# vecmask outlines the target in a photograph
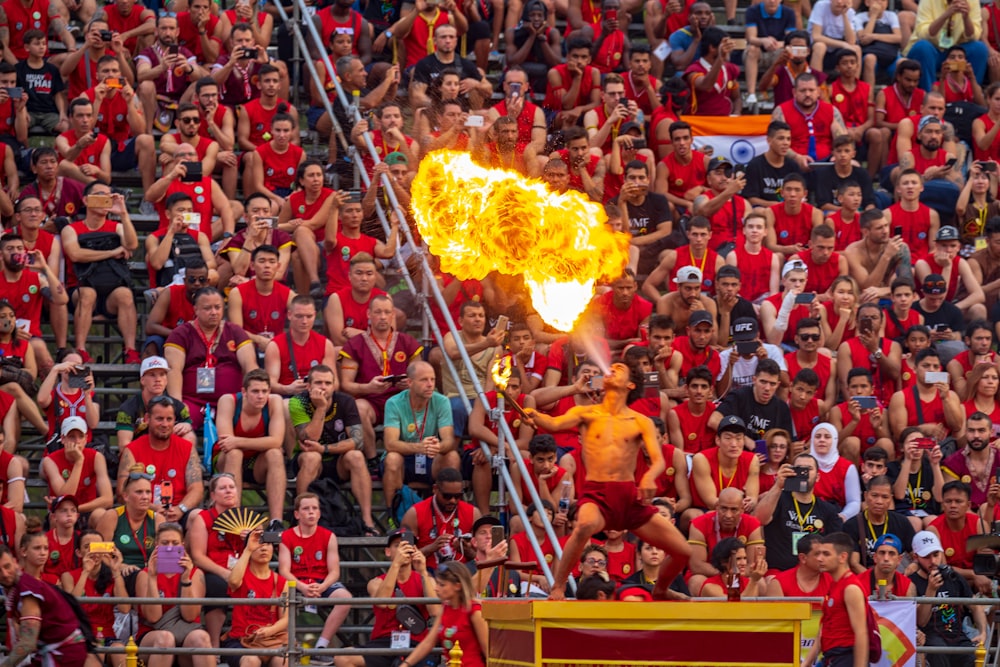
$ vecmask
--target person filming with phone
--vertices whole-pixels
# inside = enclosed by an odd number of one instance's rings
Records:
[[[208,269],[208,284],[214,286],[218,280],[215,257],[211,249],[211,238],[201,231],[201,214],[194,212],[194,201],[187,193],[177,192],[166,197],[164,204],[168,225],[148,235],[145,240],[146,262],[149,273],[151,287],[167,287],[171,285],[180,285],[185,278],[187,266],[202,266]]]
[[[190,212],[198,215],[199,229],[214,242],[228,233],[231,237],[235,229],[235,221],[244,209],[238,202],[229,201],[221,187],[209,174],[204,174],[195,147],[186,143],[181,143],[174,148],[173,159],[163,166],[163,175],[146,190],[143,200],[153,203],[160,216],[158,231],[167,229],[171,224],[166,205],[167,198],[176,193],[186,193],[195,204]]]
[[[964,434],[964,412],[959,397],[950,387],[950,377],[943,369],[939,354],[933,346],[915,354],[916,386],[909,390],[902,390],[894,393],[889,404],[890,429],[897,440],[907,426],[917,426],[925,435],[942,443],[949,438],[959,439]]]
[[[83,418],[87,424],[87,442],[92,441],[92,431],[98,427],[100,416],[100,409],[94,398],[94,379],[90,368],[78,353],[69,353],[62,362],[53,366],[39,388],[37,396],[38,409],[45,411],[49,430],[46,440],[52,440],[56,433],[61,433],[62,423],[65,419],[75,416]]]

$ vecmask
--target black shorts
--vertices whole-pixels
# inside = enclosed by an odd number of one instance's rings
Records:
[[[121,151],[117,151],[117,142],[112,142],[111,161],[111,166],[113,171],[126,172],[136,169],[137,161],[135,146],[136,139],[133,137],[128,140],[124,144]]]
[[[327,455],[322,458],[321,470],[317,479],[324,479],[328,478],[333,480],[338,484],[346,483],[348,481],[340,477],[337,471],[337,465],[339,461],[340,455]],[[298,470],[298,454],[292,460],[292,466],[293,474],[297,476]]]
[[[492,34],[490,25],[486,20],[471,22],[469,28],[466,34],[466,44],[471,52],[471,45],[478,41],[491,38]]]
[[[476,447],[463,449],[461,453],[461,469],[464,480],[471,480],[474,467],[475,467],[472,458],[475,452],[480,449],[477,440],[476,443]],[[493,488],[497,489],[498,478],[494,475],[493,480]]]
[[[228,587],[228,582],[218,575],[210,572],[204,572],[205,586],[206,590],[205,595],[206,598],[220,599],[227,599],[232,597]],[[207,612],[217,609],[228,609],[228,605],[204,605],[204,611]]]
[[[393,667],[397,660],[402,660],[406,655],[397,656],[369,655],[365,656],[365,663],[366,667]],[[391,636],[389,637],[383,637],[369,641],[363,648],[382,649],[387,649],[391,648]],[[433,658],[429,657],[417,663],[413,663],[412,667],[436,667],[439,663],[439,658]],[[411,640],[411,648],[416,646],[417,642]]]
[[[417,455],[403,455],[404,465],[404,484],[419,483],[425,484],[428,486],[433,486],[434,482],[431,471],[433,463],[433,459],[426,458],[426,468],[424,474],[418,474],[416,470],[416,459]],[[380,474],[384,476],[384,457],[380,465]]]

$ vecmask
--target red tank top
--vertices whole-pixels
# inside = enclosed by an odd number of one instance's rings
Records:
[[[53,529],[46,533],[49,549],[49,558],[46,562],[44,569],[45,574],[59,578],[62,573],[72,571],[76,566],[75,543],[78,532],[74,530],[73,536],[65,543],[60,542]]]
[[[692,149],[690,162],[683,164],[677,161],[676,153],[672,152],[660,161],[667,166],[669,171],[668,193],[683,198],[685,193],[692,188],[705,185],[707,173],[705,167],[705,155],[699,151]]]
[[[840,112],[848,128],[858,127],[866,123],[868,119],[870,88],[866,81],[856,80],[854,91],[848,91],[844,86],[841,80],[837,77],[830,86],[831,100],[833,104]]]
[[[205,111],[200,105],[196,105],[200,110],[202,119],[199,126],[199,135],[208,138],[215,140],[215,137],[212,136],[212,131],[209,126],[207,115]],[[219,104],[216,108],[212,119],[215,125],[221,129],[223,125],[227,109],[223,104]]]
[[[212,200],[212,180],[211,176],[204,176],[200,182],[184,182],[180,180],[175,180],[168,186],[166,196],[155,204],[160,220],[160,224],[157,231],[165,231],[169,224],[166,215],[165,201],[173,194],[180,192],[188,195],[192,200],[194,212],[200,214],[200,225],[199,230],[211,239],[212,235],[212,218],[214,211]]]
[[[708,427],[708,421],[713,411],[713,404],[708,404],[702,415],[696,416],[691,413],[689,401],[685,401],[672,410],[678,419],[680,427],[684,439],[683,443],[674,443],[684,448],[685,453],[692,454],[715,447],[714,435]]]
[[[23,269],[15,282],[10,282],[0,272],[0,297],[6,300],[12,305],[17,319],[29,320],[31,324],[29,330],[32,336],[42,336],[40,329],[43,297],[41,293],[41,286],[38,273],[27,269]]]
[[[592,73],[594,68],[588,65],[584,69],[581,80],[579,92],[576,99],[572,101],[571,107],[580,106],[582,101],[589,101],[594,87]],[[556,96],[556,90],[551,83],[547,83],[546,97],[544,105],[547,109],[560,112],[563,108],[561,95]],[[563,63],[553,68],[560,80],[560,89],[568,90],[572,82],[572,77],[569,73],[567,65]]]
[[[532,138],[532,132],[534,124],[535,112],[538,107],[528,100],[525,100],[520,115],[516,118],[518,130],[518,143],[530,143]],[[508,112],[506,102],[506,97],[493,107],[501,117],[507,116]]]
[[[256,280],[243,283],[236,287],[242,298],[243,327],[248,333],[257,334],[268,332],[277,334],[283,331],[287,325],[287,306],[291,291],[284,283],[273,282],[271,294],[263,295],[258,291]]]
[[[327,339],[316,331],[310,331],[308,340],[305,345],[299,345],[293,342],[296,368],[294,378],[291,366],[291,356],[288,349],[290,339],[287,332],[281,334],[273,339],[279,350],[281,364],[281,370],[278,380],[279,384],[291,384],[296,379],[300,378],[304,379],[312,367],[321,363],[325,354]]]
[[[76,68],[71,71],[68,80],[68,91],[69,99],[74,99],[78,97],[83,93],[94,86],[99,82],[97,68],[98,59],[91,59],[88,50],[80,60]],[[113,51],[106,49],[103,55],[114,55]],[[88,98],[93,102],[93,97],[88,94]]]
[[[818,375],[820,382],[820,386],[817,394],[821,396],[824,394],[831,376],[831,358],[823,354],[818,354],[815,366],[811,368]],[[788,369],[789,377],[793,378],[804,368],[798,360],[796,351],[785,354],[785,361]]]
[[[818,399],[814,397],[806,404],[805,408],[798,410],[794,408],[789,404],[789,408],[795,434],[797,440],[805,440],[807,435],[811,434],[812,430],[819,422],[819,410]]]
[[[903,393],[906,410],[908,417],[908,425],[929,424],[941,423],[947,430],[942,400],[936,391],[930,401],[924,401],[920,398],[919,409],[916,402],[919,396],[918,389],[914,388]]]
[[[327,276],[326,292],[328,296],[344,288],[350,288],[348,273],[351,259],[359,253],[364,252],[375,257],[375,248],[378,241],[373,237],[362,234],[357,238],[348,238],[338,229],[334,251],[326,253]]]
[[[78,487],[74,494],[79,506],[88,503],[98,498],[97,481],[95,469],[96,450],[88,447],[83,449],[83,460]],[[67,480],[74,466],[67,460],[64,449],[59,449],[47,455],[47,456],[56,466],[60,476],[63,480]],[[0,467],[6,469],[7,463],[0,456]],[[50,495],[56,496],[50,483],[49,487]],[[6,485],[3,493],[6,497]]]
[[[604,179],[604,195],[602,201],[606,204],[619,196],[624,182],[624,156],[620,154],[619,158],[622,169],[622,174],[612,174],[610,170],[606,171]],[[632,158],[646,164],[648,159],[644,154],[638,153]]]
[[[126,143],[133,136],[127,117],[129,108],[122,94],[107,95],[102,101],[100,107],[94,109],[96,116],[96,126],[102,135],[106,135],[114,142],[112,150],[123,151]],[[95,88],[89,88],[84,93],[92,103],[96,100]],[[204,156],[199,155],[199,160]]]
[[[845,478],[853,464],[848,460],[842,457],[837,460],[832,469],[826,472],[819,470],[816,483],[813,491],[815,496],[822,499],[835,504],[839,507],[844,507],[846,503],[846,489]]]
[[[805,264],[808,270],[805,291],[821,294],[827,291],[833,281],[839,274],[839,253],[833,252],[827,262],[820,264],[815,262],[811,251],[805,251],[794,256]]]
[[[345,326],[363,330],[367,329],[368,325],[368,308],[372,298],[386,293],[376,288],[373,289],[368,299],[362,303],[357,302],[353,296],[353,292],[351,287],[347,287],[336,292],[341,304]]]
[[[436,8],[434,16],[428,19],[418,13],[414,20],[410,31],[404,40],[406,56],[406,61],[404,69],[409,69],[423,58],[435,52],[432,36],[434,31],[438,26],[449,23],[449,13]]]
[[[114,633],[115,607],[109,604],[95,603],[81,603],[81,607],[90,620],[91,628],[98,640],[108,637],[113,637]],[[113,595],[113,579],[105,590],[99,591],[96,586],[96,580],[85,576],[83,597],[101,597]],[[76,568],[71,570],[67,569],[75,585],[82,573],[82,568]]]
[[[964,524],[961,530],[955,531],[948,527],[946,515],[940,515],[931,522],[930,526],[936,528],[949,565],[960,568],[971,569],[975,551],[967,550],[967,540],[971,536],[987,532],[978,515],[970,512],[966,513]]]
[[[729,477],[724,477],[720,469],[718,446],[701,452],[706,459],[710,469],[711,479],[717,494],[724,488],[731,488],[744,489],[749,475],[751,463],[757,456],[752,452],[744,451],[740,454],[735,472]],[[691,483],[692,507],[705,508],[706,504],[699,496],[696,485]]]
[[[792,141],[791,146],[792,150],[801,155],[809,155],[818,160],[824,159],[832,154],[832,129],[834,118],[834,106],[828,102],[819,101],[811,114],[804,113],[792,99],[780,105],[784,113],[785,120],[791,128]]]
[[[329,197],[333,194],[333,190],[323,187],[315,201],[311,203],[306,203],[306,195],[305,191],[300,189],[292,192],[288,198],[292,217],[308,220],[314,217]],[[325,225],[313,230],[316,240],[321,243],[325,238]]]
[[[18,61],[27,61],[28,54],[24,40],[24,34],[29,30],[36,29],[47,35],[49,31],[50,21],[48,0],[30,0],[27,7],[19,0],[13,0],[3,3],[7,21],[5,25],[9,28],[9,42],[8,47]]]
[[[896,321],[891,313],[891,308],[885,308],[885,338],[896,339],[902,337],[909,328],[920,323],[920,315],[916,310],[911,308],[905,319],[899,321],[899,326],[897,326]]]
[[[872,373],[874,380],[875,395],[882,401],[883,405],[888,405],[897,388],[895,380],[883,378],[878,362],[870,360],[869,351],[857,337],[846,340],[851,354],[850,364],[855,368],[864,368]],[[883,336],[880,340],[879,347],[885,357],[890,354],[893,341]]]
[[[862,454],[873,446],[878,438],[877,434],[870,420],[870,415],[862,410],[860,422],[856,425],[853,435],[859,439],[861,443],[861,449],[860,453]],[[852,421],[852,417],[849,412],[847,402],[836,405],[836,409],[840,410],[841,422],[845,426]]]
[[[275,106],[269,110],[262,106],[261,99],[257,98],[246,103],[243,107],[247,115],[250,125],[249,141],[258,148],[270,140],[270,130],[272,119],[276,114],[279,106],[283,104],[290,109],[290,104],[281,98],[276,98]]]
[[[810,591],[803,591],[799,585],[797,579],[797,573],[798,567],[779,572],[775,577],[781,587],[783,595],[787,597],[825,597],[829,592],[833,582],[829,574],[825,572],[821,572],[819,582],[816,588]]]
[[[230,570],[230,558],[237,559],[242,552],[244,547],[243,541],[239,536],[213,530],[212,525],[220,513],[214,505],[198,513],[198,517],[204,524],[207,537],[206,555],[213,563]]]
[[[964,84],[958,90],[952,85],[950,77],[946,76],[942,84],[942,89],[945,98],[946,104],[958,102],[973,102],[974,94],[971,79],[965,76]]]
[[[793,305],[790,312],[788,326],[782,338],[782,343],[794,344],[795,332],[800,319],[811,317],[809,308],[806,304]],[[784,295],[782,292],[766,297],[765,302],[772,304],[776,313],[780,312]]]
[[[703,275],[702,290],[710,295],[715,296],[715,281],[716,265],[720,255],[708,247],[701,259],[695,259],[689,245],[685,245],[676,249],[676,257],[675,266],[670,270],[670,285],[680,269],[689,266],[699,267]]]
[[[320,33],[324,44],[329,44],[331,36],[336,32],[340,34],[350,34],[352,38],[352,55],[359,56],[358,43],[362,30],[363,16],[354,9],[349,9],[350,13],[346,21],[338,21],[333,15],[333,5],[319,12],[321,22]],[[233,14],[232,21],[235,17],[235,10],[230,10]],[[262,12],[257,16],[265,16]]]
[[[429,545],[436,540],[438,536],[444,534],[457,535],[471,532],[474,521],[474,506],[460,500],[452,518],[439,516],[433,507],[433,496],[414,505],[417,525],[416,546],[420,549]],[[437,566],[436,553],[432,553],[427,556],[428,568],[432,569]],[[460,550],[455,550],[455,559],[460,561],[464,559]]]
[[[403,628],[397,618],[395,606],[391,608],[376,605],[373,609],[374,619],[370,639],[374,640],[390,636],[392,632]],[[396,589],[401,592],[403,597],[424,597],[424,588],[421,574],[411,570],[409,578],[405,581],[396,580]],[[422,633],[411,636],[411,640],[418,642],[428,633],[426,628]],[[418,609],[423,617],[427,619],[427,612],[425,606],[419,606]],[[384,580],[385,575],[381,574],[377,579]],[[427,628],[431,627],[431,623],[427,623]]]
[[[996,161],[1000,160],[1000,142],[994,141],[986,151],[982,149],[973,141],[974,159],[978,161],[985,161],[992,160]],[[985,133],[990,133],[995,124],[989,116],[989,114],[984,114],[978,118],[983,122]],[[990,12],[996,12],[995,8],[990,5]]]
[[[919,117],[922,104],[926,93],[920,88],[914,88],[908,103],[904,102],[898,88],[898,83],[885,88],[885,121],[891,123],[898,123],[903,119],[909,117],[915,120]],[[892,143],[895,145],[895,136]]]
[[[938,150],[930,157],[925,157],[919,147],[915,146],[912,152],[914,160],[914,168],[920,173],[924,173],[928,168],[946,165],[947,157],[947,153],[943,148]]]
[[[174,502],[179,502],[187,493],[185,473],[191,456],[192,442],[171,433],[169,446],[164,450],[154,450],[151,445],[149,435],[141,436],[127,445],[133,456],[134,461],[145,466],[147,473],[154,475],[154,502],[158,502],[160,485],[165,481],[172,481]]]
[[[892,217],[893,227],[902,226],[902,237],[909,247],[912,257],[919,257],[925,255],[929,249],[930,213],[931,209],[922,203],[918,204],[917,211],[907,211],[902,208],[901,203],[896,203],[887,208]]]
[[[851,585],[858,586],[855,575],[848,572],[839,580],[834,582],[829,593],[825,598],[822,608],[821,626],[824,630],[821,634],[821,646],[824,653],[828,652],[836,648],[851,648],[855,642],[855,637],[844,599],[844,593],[847,587]]]
[[[953,301],[957,293],[960,280],[960,258],[956,257],[950,264],[947,275],[945,276],[947,283],[946,301]],[[928,252],[923,258],[928,264],[931,269],[931,273],[935,273],[941,275],[945,273],[944,269],[936,260],[933,253]]]
[[[594,57],[592,63],[602,74],[607,74],[619,68],[622,62],[622,58],[624,51],[625,34],[620,30],[617,30],[606,36],[603,42]],[[598,24],[594,34],[600,34],[601,26]],[[599,36],[595,38],[595,45],[599,37]]]
[[[204,160],[208,149],[214,142],[211,138],[199,135],[197,137],[197,143],[194,145],[197,157],[199,161]],[[185,143],[179,132],[172,132],[168,135],[174,139],[176,146]]]
[[[15,124],[16,114],[14,110],[13,103],[10,99],[0,104],[0,134],[15,136]]]
[[[268,424],[264,417],[263,413],[257,417],[256,422],[249,426],[245,426],[242,417],[242,410],[235,420],[234,418],[233,432],[236,437],[249,438],[260,438],[265,437],[268,433]],[[268,410],[267,406],[265,406],[264,410]]]
[[[625,121],[620,119],[611,126],[604,143],[601,147],[602,151],[606,154],[610,154],[612,145],[619,133],[619,129]],[[596,127],[594,129],[599,130],[604,127],[608,120],[608,114],[603,103],[594,109],[597,119]]]
[[[382,160],[389,154],[399,149],[399,144],[394,144],[388,143],[380,130],[374,130],[371,134],[373,144],[376,152]],[[367,150],[363,152],[362,162],[367,172],[372,175],[375,162]],[[416,143],[414,139],[404,135],[407,146],[413,149]]]
[[[298,528],[282,531],[282,544],[288,548],[292,555],[292,563],[290,570],[295,578],[306,583],[318,583],[323,581],[329,573],[327,565],[327,550],[332,533],[321,526],[317,526],[315,532],[310,537],[304,537],[298,532]]]
[[[258,146],[257,152],[264,166],[264,183],[269,191],[274,192],[281,190],[290,190],[295,181],[297,168],[304,152],[302,148],[294,144],[289,144],[287,150],[280,153],[275,150],[271,142]]]
[[[748,301],[753,301],[769,292],[770,288],[773,254],[769,249],[762,247],[759,253],[752,254],[746,250],[745,244],[737,243],[734,248],[741,277],[741,293]]]
[[[175,328],[183,323],[194,319],[193,305],[189,300],[187,296],[187,289],[185,285],[170,285],[169,290],[170,300],[166,315],[164,317],[163,325],[169,328]]]
[[[576,190],[580,192],[585,192],[581,176],[570,170],[569,183],[569,189]],[[592,178],[595,173],[601,158],[591,154],[585,167],[588,173]],[[563,149],[558,152],[560,158],[568,165],[572,162],[569,157],[568,149]]]
[[[673,465],[673,455],[677,448],[673,444],[665,443],[661,447],[666,466],[665,472],[655,479],[656,487],[655,497],[677,498],[675,479],[677,471]],[[650,464],[646,457],[644,449],[640,448],[638,452],[634,479],[638,485],[649,468]]]
[[[774,226],[778,244],[785,245],[808,244],[812,227],[812,215],[814,208],[806,203],[802,203],[798,214],[792,214],[786,211],[784,202],[769,206],[774,218]]]
[[[98,134],[96,140],[91,144],[81,151],[73,161],[73,164],[80,166],[88,164],[100,167],[100,158],[105,146],[108,144],[108,137],[103,134]],[[72,129],[59,135],[66,140],[71,148],[77,143],[78,139],[76,134]]]
[[[743,213],[746,209],[745,204],[745,199],[738,195],[734,195],[717,211],[709,218],[712,231],[712,242],[719,245],[729,242],[735,243],[742,227]],[[715,193],[709,189],[701,194],[710,200],[715,198]]]
[[[260,627],[270,625],[276,622],[280,616],[277,607],[264,606],[234,605],[230,633],[231,638],[241,638]],[[281,596],[286,584],[286,579],[273,572],[268,572],[264,578],[258,577],[248,568],[244,576],[242,584],[235,592],[229,591],[232,598],[255,599],[277,598]]]
[[[860,214],[856,211],[851,221],[844,221],[839,212],[836,212],[828,218],[828,222],[833,223],[835,227],[835,250],[842,251],[853,242],[861,240],[860,219]]]
[[[700,351],[696,351],[691,344],[689,336],[679,336],[674,339],[673,350],[681,353],[683,359],[679,377],[685,378],[690,370],[697,366],[704,365],[708,367],[713,377],[717,377],[721,371],[721,361],[719,353],[709,345]]]
[[[144,7],[142,3],[135,3],[132,8],[130,14],[126,16],[122,15],[118,9],[103,12],[105,19],[108,23],[110,30],[123,34],[131,31],[143,24],[143,23],[155,21],[155,16],[149,14],[144,21],[143,17]],[[124,44],[129,52],[135,52],[138,39],[136,35],[125,40]]]

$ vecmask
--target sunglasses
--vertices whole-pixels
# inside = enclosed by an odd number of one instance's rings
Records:
[[[180,123],[187,124],[196,124],[200,122],[200,117],[183,117],[178,119]]]
[[[208,276],[185,276],[185,282],[189,284],[201,284],[203,285],[208,283]]]
[[[156,405],[169,405],[173,406],[173,399],[168,396],[164,395],[160,395],[155,397],[149,401],[148,406],[152,407]]]
[[[134,480],[143,479],[151,482],[154,478],[154,476],[150,474],[142,472],[130,472],[128,476],[128,480]]]
[[[820,334],[799,334],[798,336],[800,340],[807,341],[814,341],[818,342],[821,338]]]
[[[946,289],[946,284],[943,280],[941,281],[925,281],[924,286],[924,290],[939,289]]]
[[[447,564],[441,564],[435,572],[435,579],[451,582],[456,584],[459,580],[458,576],[448,568]]]
[[[446,500],[459,500],[465,495],[461,492],[457,493],[450,493],[439,492],[442,498]]]

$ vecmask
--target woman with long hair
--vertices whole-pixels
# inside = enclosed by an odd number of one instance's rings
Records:
[[[292,261],[296,290],[301,294],[315,292],[314,296],[321,295],[322,287],[318,274],[319,258],[319,245],[325,240],[326,224],[335,208],[340,206],[342,202],[333,189],[325,187],[325,172],[321,163],[314,159],[307,159],[298,165],[294,189],[282,205],[278,218],[279,227],[292,235],[296,243],[298,261]]]
[[[92,545],[103,543],[103,538],[99,532],[93,529],[87,529],[79,534],[75,551],[80,567],[62,573],[60,582],[63,590],[77,597],[101,597],[105,596],[128,597],[122,570],[123,563],[121,553],[116,549],[105,551]],[[124,645],[114,634],[115,609],[124,615],[129,613],[131,605],[81,604],[91,622],[91,626],[99,646],[111,647]],[[111,667],[124,667],[126,660],[124,654],[107,654],[104,658]]]
[[[42,523],[37,517],[31,516],[25,520],[25,531],[19,540],[17,552],[20,558],[22,570],[39,579],[54,585],[59,583],[58,577],[51,574],[44,574],[44,568],[49,559],[49,549],[48,540],[42,528]]]
[[[790,435],[785,429],[771,429],[765,433],[764,438],[767,452],[766,456],[760,456],[760,495],[764,494],[774,486],[778,470],[784,464],[790,462],[789,456],[792,440]]]
[[[420,663],[439,642],[444,649],[446,662],[450,657],[450,652],[457,642],[462,650],[462,667],[486,667],[485,651],[488,643],[488,627],[482,615],[481,604],[474,597],[474,590],[471,576],[464,564],[454,561],[449,561],[439,566],[436,573],[437,595],[442,600],[442,612],[427,635],[400,664],[400,667],[409,667]]]
[[[975,412],[981,412],[989,416],[993,424],[1000,424],[1000,372],[995,365],[986,363],[974,364],[968,376],[963,406],[967,418]]]
[[[995,162],[981,162],[977,161],[972,163],[968,177],[956,203],[956,218],[963,247],[961,254],[966,257],[974,251],[976,238],[984,236],[986,224],[989,219],[1000,214],[1000,203],[996,199],[998,184],[998,175]],[[989,172],[984,169],[984,164],[992,168]]]

